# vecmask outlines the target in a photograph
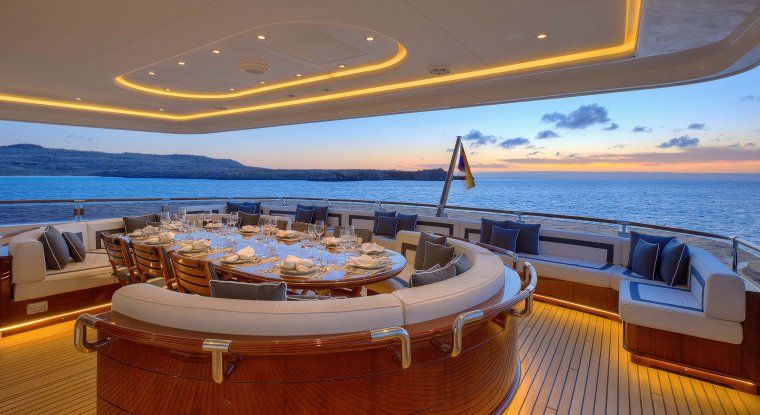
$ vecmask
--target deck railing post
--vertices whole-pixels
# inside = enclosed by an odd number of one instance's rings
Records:
[[[517,215],[517,221],[519,222],[523,222],[523,212],[519,211],[514,213]]]
[[[733,236],[729,239],[731,240],[732,248],[732,269],[734,272],[738,272],[739,254],[739,248],[738,246],[739,244],[737,240],[737,236]]]
[[[630,223],[626,221],[617,221],[619,228],[618,232],[618,236],[623,237],[627,237],[628,235],[628,227]]]
[[[74,200],[75,207],[74,208],[74,214],[75,220],[76,222],[80,222],[84,213],[83,206],[84,200]]]
[[[168,212],[169,210],[169,199],[167,198],[163,198],[162,201],[162,212]]]

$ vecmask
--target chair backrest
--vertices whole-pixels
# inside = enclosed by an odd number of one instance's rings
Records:
[[[154,246],[136,243],[132,242],[131,245],[136,270],[139,277],[142,282],[155,278],[164,278],[167,288],[177,290],[175,277],[172,268],[169,263],[166,251],[163,246]]]
[[[115,275],[122,283],[127,284],[137,282],[138,278],[134,270],[134,266],[129,248],[125,240],[119,237],[104,232],[101,236],[102,242]]]
[[[173,270],[176,278],[177,286],[179,292],[210,296],[210,292],[209,281],[216,278],[212,263],[209,261],[192,258],[178,254],[174,252],[169,253]]]
[[[355,234],[358,239],[360,243],[365,243],[372,242],[373,237],[372,230],[356,228],[355,230]],[[340,237],[343,227],[339,226],[335,226],[333,229],[333,237]]]
[[[309,231],[308,230],[310,223],[302,222],[293,222],[291,226],[292,229],[296,231],[304,233]]]

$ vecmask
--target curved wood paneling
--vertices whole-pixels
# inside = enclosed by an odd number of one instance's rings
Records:
[[[260,356],[225,354],[225,364],[239,358],[236,367],[220,385],[211,379],[210,358],[207,353],[181,353],[116,338],[107,346],[98,350],[98,407],[100,413],[166,414],[243,413],[319,413],[342,414],[382,413],[394,414],[415,412],[445,414],[452,413],[490,413],[501,407],[516,385],[519,374],[517,347],[517,318],[509,316],[500,324],[490,320],[466,330],[463,352],[454,359],[429,340],[412,342],[412,366],[404,371],[394,358],[395,346],[350,352],[284,356]],[[440,341],[450,343],[450,335]]]

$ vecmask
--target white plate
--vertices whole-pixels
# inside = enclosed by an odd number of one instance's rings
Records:
[[[219,261],[223,264],[235,265],[240,264],[248,263],[253,261],[249,259],[239,259],[235,261],[230,261],[223,259],[222,259]]]
[[[317,270],[317,266],[313,266],[313,267],[306,271],[300,271],[288,269],[280,268],[279,270],[281,274],[286,275],[290,275],[294,276],[311,274]]]

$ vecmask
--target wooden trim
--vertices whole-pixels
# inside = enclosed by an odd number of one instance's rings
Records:
[[[539,282],[535,292],[545,297],[556,298],[570,303],[574,303],[599,309],[612,313],[617,314],[618,310],[618,292],[611,288],[605,287],[600,287],[541,276],[539,274]],[[588,310],[579,310],[584,311],[588,312]]]
[[[122,285],[115,283],[82,290],[69,292],[41,298],[5,303],[0,303],[0,336],[10,335],[61,322],[75,319],[80,314],[66,314],[74,311],[111,303],[112,294]],[[48,311],[41,313],[26,315],[26,305],[42,301],[48,301]],[[110,306],[87,311],[91,313],[105,312]],[[22,327],[14,327],[37,320],[46,320],[33,325],[26,325]],[[47,320],[48,318],[63,315],[59,318]],[[13,327],[12,330],[3,328]]]
[[[618,314],[610,311],[597,308],[556,298],[539,294],[534,294],[534,300],[542,302],[586,313],[613,320],[618,322],[622,322]]]
[[[655,367],[698,378],[727,385],[733,388],[754,394],[758,394],[758,379],[752,379],[745,376],[744,364],[757,364],[757,358],[752,362],[743,362],[742,355],[742,344],[738,345],[685,335],[646,327],[623,322],[623,346],[631,355],[631,362],[638,364]]]
[[[336,213],[330,213],[328,210],[328,220],[330,217],[337,218],[338,218],[338,226],[342,226],[342,214]]]

